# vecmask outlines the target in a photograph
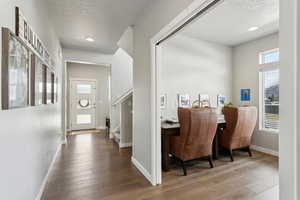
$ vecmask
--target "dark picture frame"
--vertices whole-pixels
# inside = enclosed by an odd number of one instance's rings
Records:
[[[48,66],[44,65],[43,73],[44,85],[43,99],[43,103],[46,104],[52,104],[53,102],[53,89],[54,81],[52,77],[52,72]]]
[[[55,102],[55,73],[53,72],[51,72],[51,103],[54,104]]]
[[[24,42],[17,37],[7,28],[2,28],[2,64],[1,71],[2,99],[2,109],[5,110],[25,107],[29,106],[29,62],[30,52]]]
[[[33,54],[32,56],[31,54],[31,106],[38,106],[43,104],[43,94],[44,86],[43,65],[43,61],[37,56]]]

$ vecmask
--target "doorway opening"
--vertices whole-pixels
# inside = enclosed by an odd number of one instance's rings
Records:
[[[228,0],[224,1],[211,1],[198,7],[198,14],[187,17],[183,21],[177,21],[178,27],[168,27],[157,35],[152,41],[153,74],[152,79],[154,109],[152,111],[155,148],[152,152],[156,161],[153,165],[154,178],[157,184],[163,183],[165,174],[169,179],[171,173],[176,176],[181,175],[181,166],[176,163],[181,160],[178,156],[176,147],[172,146],[172,142],[180,137],[175,134],[181,134],[178,116],[178,107],[215,107],[218,115],[223,115],[226,124],[226,115],[224,116],[224,104],[237,107],[255,107],[257,111],[255,115],[254,129],[251,133],[251,145],[246,146],[254,152],[254,156],[270,160],[271,165],[261,166],[261,169],[270,168],[269,174],[273,182],[272,192],[278,197],[278,164],[279,138],[278,134],[279,126],[279,86],[278,77],[269,77],[268,84],[260,80],[261,74],[269,70],[271,75],[272,70],[278,72],[278,60],[273,60],[269,63],[260,63],[262,53],[279,48],[279,2],[275,0],[261,4],[256,1],[243,1]],[[227,166],[230,171],[230,157],[226,156],[217,159],[214,163],[221,168]],[[190,171],[195,177],[197,172],[201,174],[206,173],[205,163],[193,166]],[[252,162],[250,158],[243,152],[236,151],[233,156],[239,160]],[[262,129],[261,125],[263,121],[275,123],[267,125],[270,129]],[[223,146],[214,140],[211,149],[216,152],[216,147]],[[247,91],[248,97],[244,98],[242,91]],[[167,172],[161,172],[162,167],[167,168]],[[224,132],[224,126],[219,132]],[[264,180],[260,180],[263,185]]]
[[[107,119],[110,119],[110,73],[110,67],[103,65],[86,64],[82,63],[71,62],[67,62],[66,68],[67,98],[67,132],[70,134],[82,133],[88,129],[89,134],[91,132],[104,132],[108,135],[109,133],[107,129]]]

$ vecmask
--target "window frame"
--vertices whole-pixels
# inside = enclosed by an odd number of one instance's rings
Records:
[[[267,51],[261,52],[259,55],[259,131],[267,132],[268,133],[277,134],[279,133],[279,129],[269,129],[264,127],[264,123],[265,117],[264,118],[265,102],[265,96],[264,89],[265,91],[264,84],[264,72],[279,70],[279,61],[275,62],[266,63],[262,63],[263,57],[263,55],[276,51],[277,51],[280,53],[278,48]],[[280,107],[280,103],[279,101],[279,105]]]
[[[270,50],[264,51],[259,53],[259,65],[265,65],[274,63],[278,63],[280,59],[280,53],[279,48],[275,48]],[[274,52],[278,52],[279,54],[279,60],[274,62],[264,63],[263,60],[264,55],[271,53],[272,53]]]

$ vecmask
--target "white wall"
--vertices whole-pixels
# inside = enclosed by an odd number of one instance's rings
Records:
[[[131,56],[124,50],[120,47],[116,52],[113,57],[113,60],[111,76],[111,86],[112,102],[113,104],[128,91],[133,88],[133,60]],[[113,130],[120,126],[120,115],[121,110],[120,105],[114,105],[116,106],[112,106],[111,111],[112,115],[111,120],[111,126],[112,130]],[[130,37],[125,36],[127,37],[122,37],[122,43],[124,43],[129,44],[130,40]]]
[[[58,146],[61,142],[62,131],[61,126],[61,99],[59,98],[59,103],[54,105],[46,105],[35,107],[31,107],[6,111],[0,111],[0,155],[1,159],[0,170],[0,199],[19,200],[34,200],[39,191],[40,187],[49,167]],[[44,1],[36,0],[28,0],[24,1],[16,0],[0,0],[0,26],[9,28],[14,32],[15,24],[15,6],[19,6],[26,17],[49,51],[55,62],[56,71],[60,82],[59,87],[61,87],[61,59],[59,56],[61,50],[59,42],[49,22],[49,18],[47,14],[47,6]],[[59,97],[61,95],[60,90],[59,91]]]
[[[166,109],[161,111],[164,119],[168,118],[177,117],[178,98],[177,97],[178,94],[189,94],[192,102],[198,99],[199,94],[206,94],[210,95],[211,103],[212,106],[217,107],[217,95],[220,94],[227,96],[226,102],[230,102],[232,93],[231,89],[232,85],[232,48],[227,46],[221,45],[214,43],[204,41],[199,39],[178,35],[161,44],[162,45],[162,57],[161,80],[162,87],[161,88],[161,94],[167,94],[167,102]]]
[[[134,32],[132,27],[130,25],[124,32],[121,37],[117,44],[118,44],[118,47],[123,49],[124,50],[132,57],[133,55],[133,36],[134,36],[133,34]]]
[[[280,200],[290,199],[291,200],[300,200],[300,175],[299,171],[300,165],[300,161],[299,157],[300,151],[300,134],[299,136],[300,112],[299,108],[300,96],[300,81],[299,83],[300,75],[299,71],[300,61],[300,37],[299,33],[300,29],[300,17],[299,19],[300,7],[299,0],[280,0],[280,30],[279,37],[280,59],[280,126],[279,157],[280,191]]]
[[[96,52],[92,52],[84,51],[69,49],[63,49],[63,57],[64,61],[74,61],[85,62],[100,65],[112,65],[113,55],[107,54],[103,54]]]
[[[106,117],[109,117],[110,100],[109,95],[109,89],[110,67],[104,66],[95,65],[91,65],[76,63],[67,63],[67,78],[68,82],[67,91],[68,91],[67,96],[67,101],[69,102],[70,98],[70,79],[94,79],[97,81],[96,90],[96,127],[104,129],[106,125],[105,122]],[[68,110],[67,115],[68,127],[66,128],[70,129],[70,102],[68,105]]]
[[[134,55],[133,78],[134,91],[133,100],[133,108],[134,112],[133,117],[134,121],[133,132],[133,158],[138,161],[140,165],[144,168],[145,172],[151,176],[153,176],[151,166],[151,125],[151,109],[150,104],[151,96],[150,98],[151,88],[151,71],[150,64],[151,66],[150,51],[150,42],[151,38],[188,6],[194,0],[152,0],[143,12],[134,27]]]
[[[133,73],[133,60],[131,56],[124,50],[120,48],[116,51],[116,52],[113,57],[112,72],[112,79],[111,83],[112,91],[112,103],[116,100],[121,96],[127,91],[133,88],[133,77],[132,79]]]
[[[251,104],[259,108],[259,53],[265,51],[273,49],[278,47],[278,33],[261,38],[257,40],[242,44],[233,48],[233,105],[241,105],[240,98],[240,89],[245,88],[251,88],[251,97],[252,99]],[[274,133],[259,131],[257,127],[253,137],[253,144],[273,151],[278,152],[278,144],[279,140],[278,133]]]

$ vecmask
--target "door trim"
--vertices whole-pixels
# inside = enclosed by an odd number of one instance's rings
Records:
[[[72,117],[70,116],[72,116],[71,101],[71,85],[72,81],[86,81],[95,82],[96,88],[97,91],[97,89],[98,81],[96,79],[92,79],[76,78],[70,77],[68,81],[69,87],[69,92],[68,90],[69,98],[68,106],[69,112],[69,116],[68,125],[70,130],[73,131],[72,128],[72,124],[71,126],[72,121]],[[98,120],[97,113],[98,115],[97,109],[98,105],[97,107],[97,92],[96,90],[95,93],[95,100],[96,104],[95,113],[95,128],[97,128],[97,118]]]
[[[161,85],[160,81],[161,57],[161,48],[160,41],[164,40],[167,37],[180,27],[185,24],[196,16],[200,17],[198,13],[203,13],[204,10],[207,10],[207,7],[214,3],[214,5],[209,9],[213,9],[219,5],[223,0],[217,2],[220,2],[215,4],[216,0],[195,0],[185,9],[168,24],[159,31],[155,36],[151,38],[150,42],[151,58],[151,98],[150,102],[151,106],[151,158],[151,169],[152,181],[151,181],[153,185],[162,184],[162,179],[161,156],[161,133],[160,126],[161,122],[160,115],[160,91]]]

